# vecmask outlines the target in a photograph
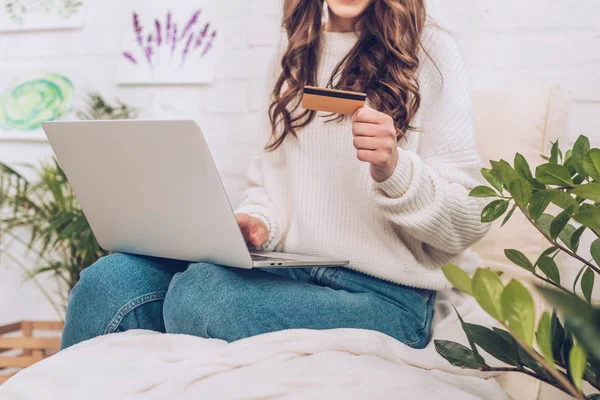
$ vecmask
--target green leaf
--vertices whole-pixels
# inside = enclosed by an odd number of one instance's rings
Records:
[[[573,166],[579,175],[586,178],[587,174],[583,166],[583,161],[585,156],[590,149],[590,143],[587,137],[582,135],[578,138],[573,147],[572,158]]]
[[[570,162],[570,161],[572,157],[572,150],[567,150],[567,152],[565,154],[563,165],[565,165]]]
[[[564,329],[557,315],[556,310],[553,310],[551,319],[552,345],[553,358],[560,360],[562,359],[561,352],[565,335]]]
[[[510,261],[519,266],[531,272],[533,272],[535,268],[526,256],[521,252],[517,250],[513,249],[504,250],[505,255]]]
[[[572,186],[573,184],[572,179],[568,171],[564,166],[556,164],[544,164],[537,167],[536,172],[536,179],[542,183],[547,185],[564,186]]]
[[[538,262],[538,266],[547,277],[552,281],[560,285],[560,275],[559,270],[555,262],[552,258],[546,256],[541,258]]]
[[[542,214],[538,219],[537,221],[536,221],[539,228],[548,236],[550,236],[550,228],[551,224],[554,219],[555,218],[551,215],[547,214]]]
[[[573,206],[575,211],[579,209],[579,203],[569,194],[565,192],[557,190],[549,190],[549,194],[551,202],[556,205],[563,209]]]
[[[550,228],[550,232],[552,239],[556,239],[571,219],[574,210],[574,206],[570,206],[554,218],[551,224]]]
[[[481,217],[481,222],[492,222],[501,217],[505,213],[508,208],[509,204],[509,200],[495,200],[489,204],[483,209]]]
[[[569,359],[569,370],[571,377],[572,381],[577,389],[581,392],[582,388],[583,376],[586,366],[587,362],[587,356],[585,351],[582,346],[577,342],[572,348],[570,352]]]
[[[532,186],[535,191],[544,190],[546,190],[546,185],[543,184],[536,179],[535,178],[531,178],[527,180]]]
[[[531,369],[537,373],[542,376],[546,376],[546,374],[543,367],[538,363],[523,349],[521,345],[517,343],[513,337],[507,332],[503,330],[496,327],[492,327],[493,331],[501,336],[510,343],[512,347],[517,349],[517,354],[519,359],[519,363]]]
[[[593,360],[600,363],[600,346],[597,345],[600,343],[600,312],[583,300],[577,296],[538,285],[537,288],[550,304],[566,315],[566,324],[569,330],[576,336],[580,343],[587,351]]]
[[[473,295],[479,304],[486,312],[499,321],[503,321],[504,319],[501,301],[501,297],[504,289],[502,282],[496,274],[490,270],[486,269],[477,269],[472,280],[472,287]]]
[[[471,279],[466,272],[457,266],[450,264],[442,266],[442,270],[447,280],[456,288],[461,291],[470,295],[473,295],[472,288],[472,283]]]
[[[434,340],[434,344],[437,352],[451,364],[457,367],[473,369],[481,369],[484,365],[474,352],[470,349],[458,343],[444,340]]]
[[[593,230],[598,233],[600,233],[600,209],[596,208],[592,206],[593,207],[582,207],[578,213],[573,216],[574,220]]]
[[[491,170],[490,169],[482,168],[481,170],[481,174],[486,180],[489,183],[497,190],[501,193],[502,193],[503,189],[503,185],[501,181],[491,174]]]
[[[470,197],[486,198],[493,197],[498,197],[498,194],[492,189],[486,186],[478,186],[473,189],[469,194]]]
[[[575,231],[571,237],[570,243],[566,243],[570,249],[574,251],[576,253],[579,247],[580,239],[582,235],[587,228],[585,226],[581,226]]]
[[[510,219],[511,218],[518,207],[519,206],[515,203],[511,209],[507,214],[504,219],[501,225],[502,228]]]
[[[554,360],[552,346],[552,333],[551,316],[549,312],[544,312],[542,315],[538,324],[538,328],[536,334],[536,340],[541,353],[550,365],[554,366]]]
[[[477,359],[478,360],[483,364],[485,364],[485,361],[481,356],[478,351],[474,341],[469,332],[467,329],[466,323],[464,321],[462,317],[458,311],[455,307],[453,307],[457,315],[463,329],[463,330],[467,336],[471,349]]]
[[[537,221],[547,208],[551,201],[551,197],[549,191],[540,191],[533,194],[533,195],[529,204],[528,209],[530,217],[535,221]]]
[[[592,300],[592,294],[594,286],[595,274],[592,269],[588,267],[583,274],[581,281],[581,288],[584,296],[587,301],[591,304]]]
[[[551,154],[549,160],[549,162],[554,164],[558,163],[559,153],[559,142],[558,140],[554,142],[551,149]]]
[[[504,311],[504,319],[514,335],[521,339],[527,346],[532,346],[535,320],[535,312],[533,300],[530,293],[522,284],[513,279],[505,288],[501,295],[502,310]]]
[[[519,153],[517,153],[514,160],[515,171],[519,174],[522,178],[529,179],[533,178],[529,165],[526,159]]]
[[[600,202],[600,184],[596,183],[589,183],[578,187],[570,191],[571,194],[574,194],[582,198],[594,201],[595,202]]]
[[[526,208],[530,201],[532,196],[532,187],[530,183],[524,178],[519,178],[511,182],[510,187],[510,191],[516,203],[522,208]]]
[[[511,182],[519,177],[515,170],[511,167],[509,163],[504,160],[498,161],[489,161],[492,166],[492,170],[498,172],[500,179],[505,186],[509,188]]]
[[[584,157],[583,163],[583,167],[586,173],[595,180],[600,180],[600,149],[594,148],[589,150]]]
[[[557,247],[553,246],[551,246],[543,252],[540,256],[540,258],[546,256],[550,256],[554,253],[559,250]],[[536,264],[537,266],[537,261]]]
[[[573,225],[569,224],[567,224],[561,232],[558,237],[565,245],[570,248],[570,244],[572,240],[573,235],[575,235],[576,231],[577,231]]]
[[[597,239],[591,244],[590,249],[591,255],[597,265],[600,265],[600,239]]]
[[[474,324],[464,323],[463,328],[468,337],[477,345],[486,352],[497,359],[505,363],[516,367],[519,363],[517,348],[512,346],[512,344],[505,339],[499,334],[486,327]]]

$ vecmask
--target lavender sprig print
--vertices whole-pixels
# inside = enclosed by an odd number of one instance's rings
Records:
[[[171,58],[172,58],[175,52],[177,45],[178,41],[177,38],[178,28],[176,22],[173,26],[172,46],[171,49]]]
[[[194,36],[193,33],[191,33],[186,43],[186,45],[182,54],[181,66],[183,66],[185,63],[187,56],[188,56],[192,41]]]
[[[201,12],[201,10],[197,10],[192,16],[185,27],[184,28],[183,33],[182,31],[181,39],[185,38],[189,32],[197,22]]]
[[[167,16],[166,36],[166,42],[167,44],[170,43],[171,38],[172,26],[172,14],[171,10],[169,10]]]
[[[155,20],[156,36],[156,41],[158,46],[161,46],[162,44],[162,29],[160,21],[157,19]]]
[[[194,45],[194,50],[201,46],[206,36],[210,26],[210,23],[206,23],[204,27],[201,32],[200,32]]]
[[[122,54],[129,64],[138,66],[146,63],[152,69],[161,70],[170,68],[171,61],[179,60],[179,69],[192,62],[196,63],[213,49],[218,32],[212,27],[210,22],[206,22],[200,25],[201,10],[194,11],[181,30],[176,18],[170,9],[163,18],[153,18],[148,20],[144,27],[142,16],[137,12],[133,12],[132,26],[134,35],[134,42],[138,45],[137,49],[130,50],[126,49]],[[193,29],[200,26],[203,28]]]
[[[153,40],[152,39],[152,34],[149,34],[148,38],[147,39],[147,44],[145,52],[148,63],[152,66],[153,66],[152,57],[154,53],[152,45]]]
[[[209,41],[206,45],[206,46],[201,56],[204,57],[212,48],[214,41],[215,40],[217,36],[217,32],[215,31],[214,30]]]
[[[140,22],[138,14],[134,12],[133,15],[133,25],[137,40],[138,44],[143,47],[143,40],[142,33],[143,29]]]
[[[126,59],[127,59],[134,64],[136,64],[137,66],[138,63],[137,59],[129,52],[124,52],[123,54]]]

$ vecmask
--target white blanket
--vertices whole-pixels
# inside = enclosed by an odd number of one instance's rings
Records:
[[[23,371],[0,387],[0,400],[85,399],[153,399],[269,399],[273,398],[380,399],[394,398],[415,399],[479,399],[502,400],[508,399],[495,380],[480,372],[452,367],[436,353],[432,343],[425,350],[414,350],[383,334],[366,330],[341,329],[328,331],[290,330],[261,335],[229,344],[219,340],[208,340],[189,336],[162,334],[146,331],[133,331],[96,338],[68,349]],[[487,325],[491,322],[472,301],[460,301],[457,293],[447,293],[444,299],[438,299],[434,327],[434,338],[465,342],[465,337],[447,301],[450,296],[466,320]]]

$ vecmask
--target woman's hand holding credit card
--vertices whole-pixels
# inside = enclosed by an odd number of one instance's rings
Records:
[[[397,135],[394,120],[389,116],[365,105],[366,94],[362,93],[320,88],[305,85],[302,105],[304,109],[333,113],[352,115],[352,132],[354,137],[353,144],[357,151],[356,155],[359,160],[371,164],[370,170],[371,177],[378,182],[382,182],[390,178],[394,172],[398,161]]]

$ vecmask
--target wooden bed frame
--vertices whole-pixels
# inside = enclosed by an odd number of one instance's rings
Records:
[[[42,331],[61,332],[64,327],[63,322],[43,321],[24,321],[0,326],[0,385],[9,379],[14,373],[10,375],[2,375],[3,370],[16,368],[21,369],[28,367],[44,359],[60,350],[60,337],[38,337],[34,336],[35,331]],[[8,352],[13,353],[16,349],[21,351],[17,354],[7,354]],[[20,337],[13,334],[20,332]]]

